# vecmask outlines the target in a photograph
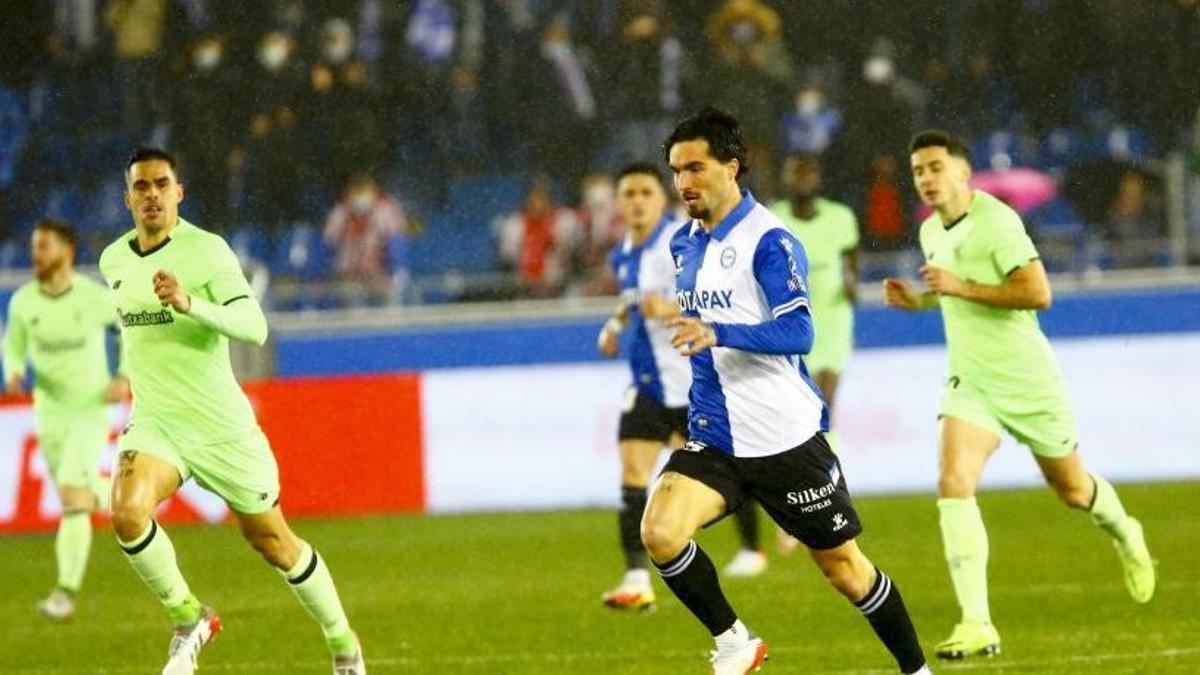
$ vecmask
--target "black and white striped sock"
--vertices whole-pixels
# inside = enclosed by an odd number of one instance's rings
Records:
[[[926,663],[915,629],[898,588],[884,572],[876,567],[876,579],[871,589],[862,600],[854,603],[867,619],[876,634],[897,661],[902,673],[914,673],[920,670]]]
[[[735,624],[737,617],[721,590],[716,569],[711,560],[693,540],[689,540],[683,551],[672,560],[662,564],[655,563],[665,583],[688,609],[705,625],[713,636],[720,635]]]

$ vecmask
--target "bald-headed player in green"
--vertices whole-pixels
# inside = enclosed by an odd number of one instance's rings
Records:
[[[314,550],[290,530],[279,506],[278,467],[248,400],[235,379],[230,363],[228,339],[262,345],[267,338],[268,325],[232,250],[222,238],[184,221],[177,212],[184,193],[173,156],[156,148],[137,149],[126,164],[126,203],[136,227],[105,248],[99,263],[117,308],[126,366],[134,395],[129,424],[120,436],[118,461],[113,473],[112,512],[115,533],[133,569],[162,602],[175,626],[164,674],[193,673],[200,650],[221,628],[217,614],[194,597],[176,562],[175,552],[167,533],[152,519],[156,508],[190,478],[219,495],[231,507],[244,538],[283,576],[299,601],[320,626],[332,656],[334,675],[359,675],[366,672],[361,649],[347,619],[327,567]]]
[[[912,311],[941,308],[950,360],[940,411],[938,505],[945,553],[962,618],[948,639],[936,647],[938,657],[952,659],[999,653],[1001,639],[991,621],[987,590],[988,537],[974,494],[985,464],[1006,432],[1031,450],[1048,483],[1067,506],[1086,511],[1093,522],[1111,537],[1123,567],[1126,586],[1136,603],[1149,603],[1155,591],[1155,569],[1139,521],[1127,515],[1113,487],[1104,478],[1087,472],[1078,451],[1078,432],[1062,374],[1035,313],[1051,306],[1051,291],[1045,270],[1018,214],[993,195],[968,187],[971,171],[966,144],[943,131],[926,131],[915,135],[910,147],[912,175],[921,199],[936,211],[920,225],[920,243],[926,262],[919,270],[928,290],[920,293],[900,278],[884,280],[886,304]]]
[[[75,615],[75,599],[85,576],[92,540],[91,513],[108,508],[108,486],[98,473],[99,456],[107,445],[111,426],[108,403],[123,400],[130,392],[124,375],[110,376],[105,336],[116,317],[104,286],[74,271],[76,231],[69,223],[47,219],[35,224],[30,243],[34,277],[11,297],[3,346],[3,367],[8,394],[23,394],[26,366],[30,362],[34,375],[34,408],[39,449],[46,460],[63,509],[55,541],[57,580],[55,589],[37,607],[49,619],[64,621]]]

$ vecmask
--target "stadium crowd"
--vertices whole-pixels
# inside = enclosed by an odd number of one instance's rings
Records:
[[[1109,1],[1027,0],[916,3],[750,0],[284,0],[8,0],[0,35],[0,267],[25,267],[28,230],[44,214],[66,218],[80,225],[85,262],[126,226],[119,163],[137,143],[155,143],[179,153],[188,194],[183,213],[199,225],[227,233],[241,256],[309,290],[277,301],[278,307],[612,292],[601,261],[622,232],[614,212],[612,174],[629,160],[661,160],[660,143],[676,118],[703,103],[728,108],[742,120],[750,146],[750,186],[762,201],[779,195],[778,166],[790,152],[822,154],[828,193],[855,207],[867,252],[911,252],[918,209],[908,185],[907,139],[919,127],[943,127],[974,140],[973,161],[1022,212],[1054,271],[1075,270],[1082,264],[1122,267],[1167,264],[1165,211],[1161,157],[1193,148],[1200,80],[1200,3],[1195,0]],[[1012,168],[1052,186],[1035,199]],[[896,256],[883,256],[883,267],[866,274],[894,272]],[[420,284],[452,273],[456,283]]]

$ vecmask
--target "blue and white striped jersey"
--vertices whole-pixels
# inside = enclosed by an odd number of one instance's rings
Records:
[[[670,250],[671,237],[686,224],[673,223],[664,218],[641,245],[635,246],[628,235],[610,254],[610,264],[618,280],[622,302],[629,306],[629,320],[623,335],[623,346],[630,362],[634,385],[640,393],[651,397],[667,408],[687,407],[691,375],[688,360],[670,346],[671,335],[661,321],[645,319],[638,306],[643,298],[653,294],[668,299],[675,297],[675,269]]]
[[[737,457],[770,456],[799,446],[818,432],[828,430],[827,408],[816,386],[810,380],[800,355],[810,350],[813,336],[806,279],[808,262],[802,245],[778,218],[743,189],[741,203],[708,234],[697,220],[678,230],[670,245],[676,268],[677,298],[685,316],[697,317],[713,325],[720,345],[691,357],[693,384],[690,392],[689,439]]]

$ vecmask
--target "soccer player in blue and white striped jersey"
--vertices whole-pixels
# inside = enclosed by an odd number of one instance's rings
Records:
[[[803,248],[782,222],[737,183],[746,169],[745,150],[736,118],[709,107],[681,121],[663,146],[677,189],[693,221],[678,232],[670,244],[676,267],[676,289],[683,315],[667,322],[676,330],[671,343],[691,358],[693,381],[689,397],[689,443],[674,453],[656,482],[642,521],[642,540],[667,585],[714,636],[717,647],[712,660],[715,675],[751,673],[766,657],[767,645],[745,627],[724,597],[712,562],[691,538],[698,529],[723,517],[749,499],[757,501],[782,528],[805,544],[828,581],[860,610],[905,673],[929,672],[917,636],[897,586],[862,554],[854,539],[862,530],[837,459],[823,435],[828,429],[828,412],[800,357],[811,349],[813,332],[806,279],[808,263]]]
[[[691,377],[689,361],[671,346],[671,333],[664,322],[680,314],[675,297],[675,270],[669,243],[684,223],[672,222],[667,213],[667,195],[658,169],[650,163],[634,163],[622,169],[617,178],[617,207],[627,228],[626,237],[612,252],[608,261],[620,287],[620,302],[613,316],[602,329],[597,344],[605,356],[616,357],[624,349],[633,377],[626,394],[617,434],[622,468],[621,507],[618,514],[620,544],[625,558],[626,573],[618,586],[602,595],[604,604],[615,609],[652,610],[656,599],[650,580],[647,556],[640,538],[640,522],[647,500],[646,488],[663,447],[680,448],[688,436],[687,408]],[[761,572],[766,568],[766,555],[758,549],[756,509],[749,503],[736,514],[743,545],[727,570]]]

